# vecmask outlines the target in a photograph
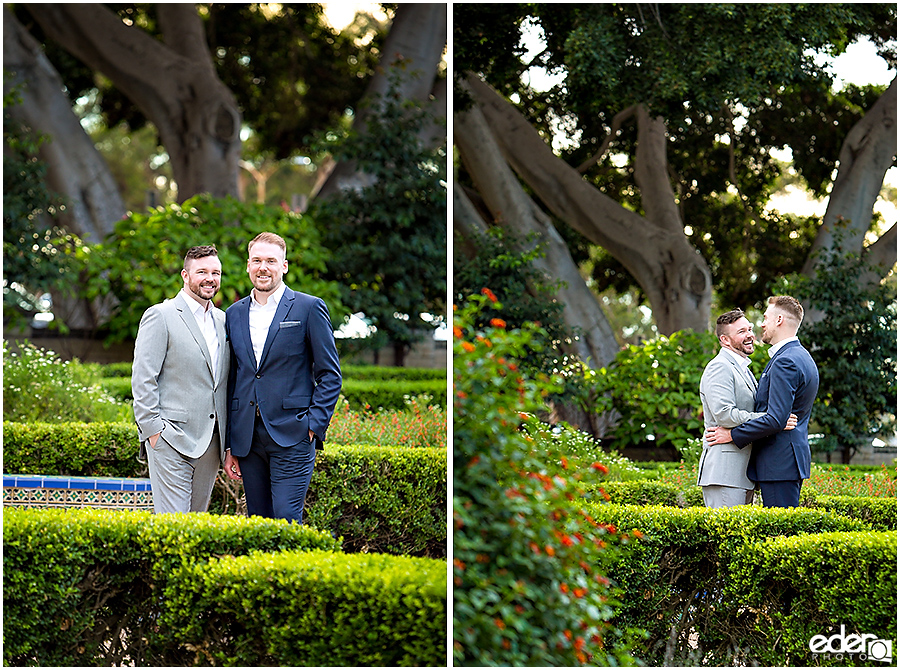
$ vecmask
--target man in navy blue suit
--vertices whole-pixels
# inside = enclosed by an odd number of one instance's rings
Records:
[[[249,296],[238,301],[226,311],[226,332],[232,355],[228,389],[229,404],[224,467],[229,478],[243,480],[248,514],[271,518],[282,518],[302,523],[305,500],[313,470],[317,448],[322,448],[341,388],[342,376],[328,309],[321,299],[289,289],[281,280],[288,269],[285,240],[273,233],[261,233],[248,244],[248,272],[253,288]]]
[[[754,408],[756,412],[766,412],[764,416],[750,420],[730,430],[720,427],[709,427],[705,433],[708,444],[720,444],[731,442],[740,447],[753,443],[747,474],[749,479],[758,483],[766,507],[798,507],[802,480],[810,477],[811,456],[808,438],[810,414],[818,390],[819,378],[817,366],[809,353],[800,343],[796,335],[803,318],[803,308],[797,300],[788,296],[769,297],[762,325],[762,342],[772,345],[769,350],[770,360],[760,378]],[[798,417],[795,431],[783,431],[785,424],[791,412]]]

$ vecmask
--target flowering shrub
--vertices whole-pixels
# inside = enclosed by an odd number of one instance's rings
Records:
[[[406,410],[392,410],[368,411],[351,409],[349,402],[344,397],[340,400],[335,410],[328,432],[329,441],[338,444],[373,444],[389,446],[426,447],[446,447],[447,433],[447,417],[445,408],[429,403],[430,398],[426,396],[408,396],[404,398],[406,405]]]
[[[487,288],[456,313],[454,328],[454,555],[454,665],[599,665],[632,663],[622,632],[608,624],[614,612],[615,590],[606,575],[611,562],[636,535],[619,532],[614,526],[598,522],[579,508],[580,479],[607,471],[601,462],[584,462],[561,453],[554,441],[521,430],[528,414],[542,408],[542,399],[558,387],[558,381],[541,375],[531,380],[521,373],[517,361],[527,352],[538,329],[530,324],[510,331],[499,317],[480,332],[474,325],[483,309],[497,301]]]
[[[10,352],[8,343],[3,341],[3,420],[22,422],[62,422],[133,421],[130,406],[119,402],[100,387],[98,375],[95,368],[83,365],[76,361],[61,361],[54,352],[38,348],[27,342],[20,343],[19,352]]]

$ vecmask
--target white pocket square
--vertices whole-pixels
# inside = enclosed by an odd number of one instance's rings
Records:
[[[279,328],[283,328],[296,327],[301,325],[303,323],[300,321],[286,321],[279,323]]]

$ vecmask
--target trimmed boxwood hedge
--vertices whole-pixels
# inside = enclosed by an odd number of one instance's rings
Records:
[[[348,402],[352,410],[369,409],[401,410],[406,407],[405,398],[426,394],[433,397],[430,403],[446,407],[447,403],[447,383],[444,379],[419,381],[397,380],[384,380],[358,381],[350,379],[345,379],[342,385],[341,394]]]
[[[833,636],[844,625],[846,634],[870,634],[881,640],[896,641],[897,623],[897,531],[881,532],[839,532],[771,538],[747,544],[740,549],[725,597],[738,598],[750,608],[766,614],[756,618],[754,630],[747,632],[759,641],[754,650],[754,664],[779,667],[822,665],[885,665],[882,661],[873,662],[860,655],[811,653],[810,640],[817,635]]]
[[[447,524],[447,450],[443,448],[408,448],[402,447],[328,444],[318,455],[307,500],[307,522],[343,538],[347,551],[377,551],[437,558],[446,556]],[[4,422],[3,466],[5,473],[82,476],[146,477],[148,469],[136,459],[139,447],[136,427],[132,424],[23,424]],[[230,489],[241,495],[241,485],[217,483],[211,508],[224,507],[223,500],[231,498]]]
[[[94,665],[180,665],[159,637],[158,621],[166,601],[160,597],[178,568],[213,557],[235,556],[257,551],[276,551],[302,549],[339,550],[340,544],[330,534],[280,520],[251,519],[200,514],[179,515],[101,510],[62,510],[5,508],[3,516],[4,616],[3,656],[5,666],[35,665],[64,667]]]
[[[266,666],[278,667],[299,665],[329,667],[445,666],[447,653],[447,570],[443,561],[366,554],[346,555],[323,552],[288,552],[224,559],[188,566],[170,581],[166,594],[167,607],[160,626],[172,646],[190,652],[184,661],[193,665]]]
[[[744,599],[726,593],[745,545],[771,537],[830,532],[867,531],[868,527],[864,522],[816,509],[775,509],[747,506],[714,510],[700,507],[682,509],[662,506],[640,506],[588,503],[584,509],[599,523],[612,525],[620,531],[638,530],[645,537],[632,545],[632,552],[615,563],[608,575],[624,592],[620,599],[622,606],[615,619],[620,628],[635,627],[647,630],[646,652],[637,654],[649,666],[755,664],[760,642],[756,631],[768,612],[749,608]]]

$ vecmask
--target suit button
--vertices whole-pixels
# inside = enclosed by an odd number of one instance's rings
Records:
[[[259,375],[258,373],[256,376],[256,379],[260,379],[261,377],[260,373]]]
[[[254,401],[250,401],[250,406],[253,406],[254,405]]]
[[[210,414],[209,417],[210,419],[214,419],[215,417],[215,415],[214,414]]]

